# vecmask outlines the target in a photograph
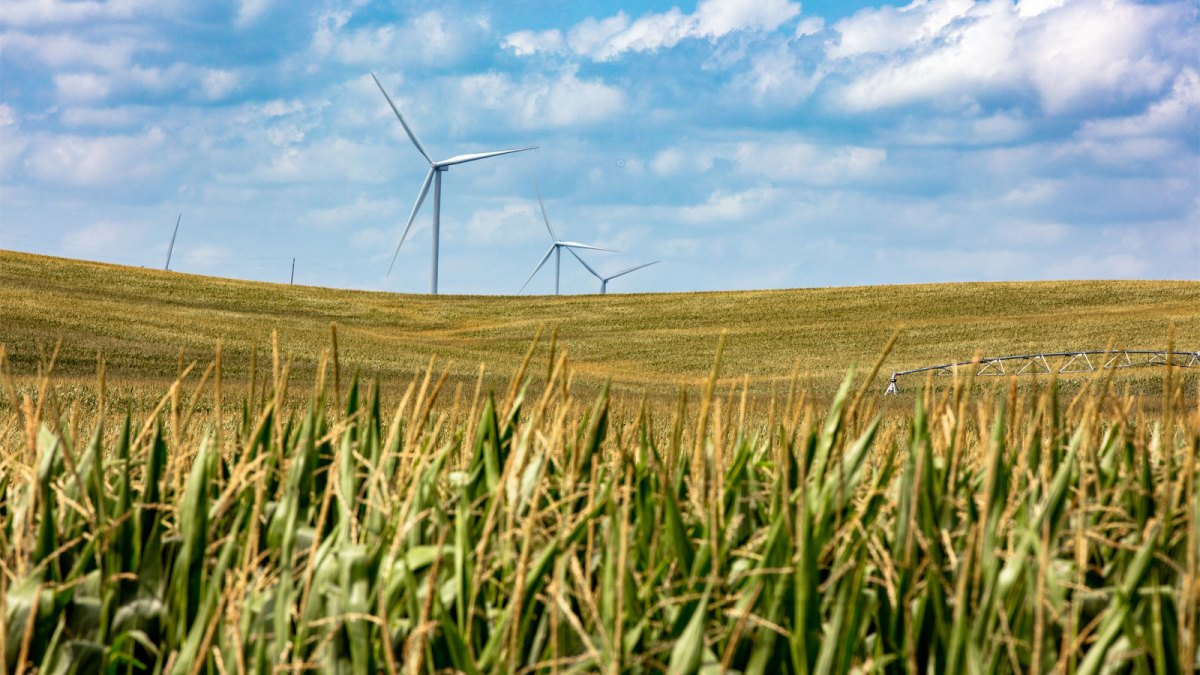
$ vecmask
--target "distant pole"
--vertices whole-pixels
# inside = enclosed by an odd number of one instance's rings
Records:
[[[170,241],[166,262],[164,270],[169,271],[169,267],[173,250],[174,243],[175,243],[181,219],[181,213],[180,213]]]
[[[289,285],[294,285],[294,276],[296,257],[292,257],[291,272],[289,283]]]

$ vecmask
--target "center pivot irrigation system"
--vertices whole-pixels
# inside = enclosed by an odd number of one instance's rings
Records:
[[[898,377],[931,371],[938,376],[953,375],[960,370],[975,366],[974,376],[997,376],[1058,373],[1062,374],[1090,372],[1103,369],[1169,365],[1183,368],[1200,367],[1200,351],[1191,352],[1156,350],[1113,350],[1109,351],[1081,351],[1042,353],[994,357],[971,361],[963,361],[893,372],[885,394],[899,394]]]

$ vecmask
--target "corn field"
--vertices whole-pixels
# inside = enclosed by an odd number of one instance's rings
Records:
[[[219,356],[197,382],[176,381],[155,409],[136,418],[104,409],[102,364],[100,410],[89,415],[57,403],[45,383],[30,393],[3,379],[11,405],[0,419],[0,597],[4,598],[0,661],[10,673],[592,673],[1178,673],[1196,670],[1200,501],[1195,483],[1200,414],[1165,370],[1163,407],[1150,415],[1099,376],[1068,402],[1053,381],[972,398],[970,382],[915,397],[911,415],[880,415],[874,395],[848,375],[831,404],[818,406],[797,386],[748,412],[745,395],[717,393],[717,365],[707,389],[672,408],[610,397],[575,400],[565,354],[547,362],[546,384],[535,392],[523,385],[529,356],[508,391],[449,397],[433,370],[410,385],[395,410],[383,410],[377,385],[332,383],[323,364],[307,410],[284,407],[288,374],[276,356],[265,397],[246,396],[230,419],[224,418]],[[214,413],[198,412],[197,401],[215,399]]]

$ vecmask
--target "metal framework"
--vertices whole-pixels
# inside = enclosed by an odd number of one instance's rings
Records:
[[[931,371],[938,376],[952,375],[961,368],[977,366],[974,375],[979,376],[995,376],[1036,374],[1092,372],[1101,369],[1170,365],[1183,368],[1200,367],[1200,351],[1189,352],[1157,350],[1114,350],[1110,351],[1078,351],[1013,355],[987,358],[976,361],[963,361],[893,372],[885,394],[898,394],[898,377]]]

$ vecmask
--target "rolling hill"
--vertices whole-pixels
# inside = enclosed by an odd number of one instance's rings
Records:
[[[92,377],[98,351],[106,355],[110,379],[137,381],[172,380],[182,359],[208,362],[218,339],[223,343],[225,376],[235,382],[248,376],[252,351],[257,347],[261,365],[269,359],[272,330],[276,330],[298,376],[311,375],[330,340],[330,323],[336,322],[342,363],[388,380],[405,379],[425,369],[431,356],[450,366],[452,378],[474,378],[482,362],[493,377],[507,377],[516,369],[539,327],[558,328],[558,347],[567,349],[579,382],[611,380],[620,388],[664,390],[701,380],[709,372],[719,333],[728,331],[723,373],[728,376],[749,375],[758,387],[788,377],[795,367],[817,390],[833,387],[851,362],[869,367],[897,325],[905,328],[882,373],[983,355],[1104,348],[1111,338],[1118,347],[1160,349],[1166,346],[1169,322],[1175,322],[1178,349],[1200,349],[1200,281],[1088,281],[906,285],[733,292],[551,297],[431,296],[351,291],[250,282],[0,251],[0,337],[18,374],[31,374],[60,338],[63,345],[56,372],[67,377]]]

